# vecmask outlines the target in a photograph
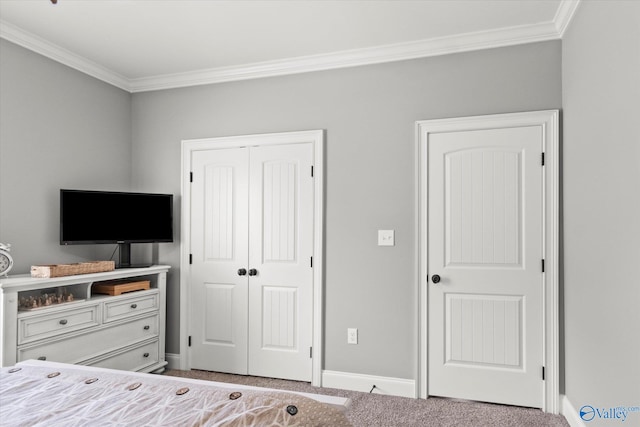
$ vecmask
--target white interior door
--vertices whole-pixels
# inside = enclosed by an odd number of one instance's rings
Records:
[[[310,349],[312,344],[313,274],[311,259],[313,252],[313,206],[314,192],[311,171],[313,153],[311,143],[276,146],[253,147],[251,151],[250,168],[250,225],[249,266],[257,274],[249,278],[249,374],[306,381],[311,381],[311,366]]]
[[[313,271],[312,267],[314,186],[311,171],[313,160],[313,147],[310,143],[194,151],[192,157],[193,181],[191,185],[191,254],[190,305],[191,367],[205,370],[311,381],[312,361],[309,353],[313,335]]]
[[[248,249],[248,148],[235,148],[195,151],[192,156],[191,213],[191,228],[190,303],[191,368],[241,374],[247,374],[248,276],[237,274],[240,269],[247,269]]]
[[[543,407],[543,270],[543,199],[542,134],[540,126],[524,126],[499,129],[465,130],[429,134],[428,147],[428,395],[451,397],[535,407]]]

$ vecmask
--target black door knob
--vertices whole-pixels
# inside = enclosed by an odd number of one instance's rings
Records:
[[[247,270],[243,268],[242,268],[240,269],[239,269],[237,273],[238,273],[239,276],[243,276],[247,274]]]
[[[440,282],[441,280],[440,276],[436,274],[434,275],[433,275],[431,279],[434,284],[436,284]]]
[[[257,270],[255,269],[250,269],[249,272],[249,276],[254,276],[258,274]]]

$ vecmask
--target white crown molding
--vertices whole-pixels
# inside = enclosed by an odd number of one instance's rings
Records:
[[[83,57],[61,47],[47,41],[31,33],[27,32],[12,24],[0,19],[0,37],[25,48],[72,68],[103,81],[126,91],[131,92],[130,82],[127,78]]]
[[[558,33],[553,22],[533,25],[523,26],[424,40],[323,54],[256,63],[239,66],[216,68],[191,72],[157,76],[131,80],[131,92],[140,92],[244,80],[367,65],[421,58],[456,53],[558,39]]]
[[[424,40],[300,57],[235,66],[214,68],[189,72],[130,79],[8,23],[0,19],[0,37],[75,69],[132,93],[228,82],[286,75],[376,64],[465,52],[552,40],[560,39],[570,22],[581,0],[562,0],[553,21],[538,24],[512,27]]]
[[[559,6],[556,14],[554,18],[554,23],[556,27],[556,30],[559,35],[559,38],[562,38],[570,23],[573,18],[581,0],[562,0]]]

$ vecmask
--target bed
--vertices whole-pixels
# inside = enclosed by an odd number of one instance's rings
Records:
[[[344,413],[350,403],[348,399],[338,397],[260,388],[248,386],[184,378],[156,375],[42,361],[28,360],[0,370],[0,425],[6,426],[145,426],[351,426]]]

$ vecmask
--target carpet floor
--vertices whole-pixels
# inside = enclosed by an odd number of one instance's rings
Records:
[[[165,375],[263,387],[286,390],[346,397],[351,399],[351,405],[345,414],[355,427],[421,427],[425,426],[444,427],[480,427],[484,426],[501,427],[570,427],[564,416],[548,414],[536,409],[432,397],[426,400],[383,395],[375,393],[366,393],[328,388],[313,387],[309,383],[276,379],[236,375],[194,370],[189,371],[167,370]]]

